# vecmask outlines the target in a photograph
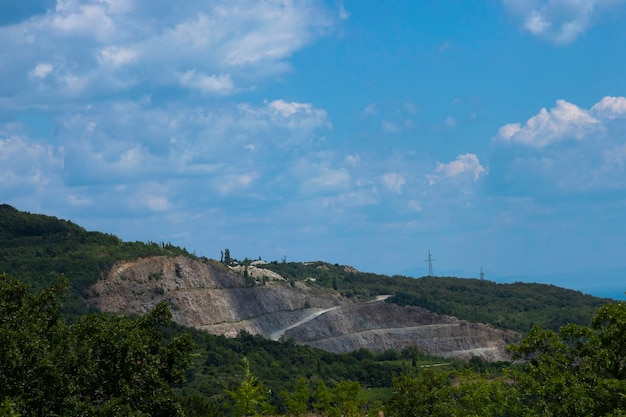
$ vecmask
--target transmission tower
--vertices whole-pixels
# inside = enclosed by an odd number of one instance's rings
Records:
[[[423,262],[428,262],[429,270],[428,276],[430,277],[434,276],[433,273],[433,269],[432,262],[436,261],[434,258],[433,260],[430,251],[430,249],[428,252],[428,259]]]
[[[480,269],[480,279],[483,280],[484,280],[485,275],[483,271],[483,270],[482,266]]]

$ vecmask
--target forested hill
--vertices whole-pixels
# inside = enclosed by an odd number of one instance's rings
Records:
[[[357,271],[350,267],[319,262],[275,262],[257,266],[270,269],[292,281],[306,281],[307,285],[325,287],[330,291],[337,291],[348,297],[371,298],[378,295],[394,295],[386,301],[399,304],[420,306],[441,314],[452,315],[467,321],[488,323],[501,328],[527,332],[535,323],[554,330],[567,323],[588,325],[594,312],[609,300],[586,295],[579,292],[549,285],[520,283],[503,284],[473,279],[430,277],[416,279],[398,276],[393,277]],[[118,261],[158,255],[196,257],[183,249],[166,242],[124,242],[114,235],[88,231],[72,222],[45,215],[22,212],[8,205],[0,205],[0,272],[18,276],[36,288],[46,287],[61,273],[69,278],[71,292],[65,306],[66,313],[79,314],[87,311],[83,300],[92,285]],[[203,262],[216,262],[204,258]]]
[[[501,284],[486,280],[450,277],[434,277],[412,278],[400,276],[388,276],[357,271],[351,267],[321,262],[293,263],[272,262],[259,267],[267,268],[293,280],[306,280],[320,286],[334,289],[349,297],[372,297],[378,295],[389,294],[394,295],[386,301],[402,305],[420,306],[440,314],[453,315],[466,321],[488,323],[501,328],[527,332],[536,324],[546,328],[556,330],[566,324],[572,323],[588,325],[595,311],[610,300],[584,294],[578,291],[545,284],[519,282],[507,284]]]
[[[45,215],[20,211],[9,205],[3,203],[0,207],[0,272],[19,277],[35,289],[47,287],[61,275],[67,275],[70,285],[70,293],[64,307],[65,312],[75,315],[85,313],[87,310],[83,300],[88,289],[117,261],[149,256],[166,255],[171,256],[182,255],[194,257],[185,250],[167,243],[124,242],[114,235],[97,232],[90,232],[72,222]]]

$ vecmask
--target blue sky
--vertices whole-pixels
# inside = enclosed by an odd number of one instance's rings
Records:
[[[621,295],[626,287],[626,0],[547,0],[299,1],[26,0],[0,3],[0,198],[19,209],[69,219],[89,229],[116,234],[125,240],[168,241],[214,259],[227,247],[235,258],[318,260],[351,265],[363,271],[425,275],[428,249],[433,253],[435,274],[477,277],[482,266],[488,279],[542,281],[597,294]]]

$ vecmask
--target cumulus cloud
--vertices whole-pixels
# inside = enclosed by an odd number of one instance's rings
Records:
[[[249,123],[256,123],[264,125],[268,123],[277,124],[287,127],[296,128],[330,128],[331,124],[326,111],[322,109],[316,108],[310,103],[287,102],[281,99],[270,101],[265,101],[263,106],[252,106],[246,103],[238,105],[240,113],[245,114]]]
[[[191,70],[179,75],[179,79],[180,85],[186,88],[198,90],[205,94],[228,94],[232,92],[234,88],[234,84],[231,78],[230,74],[218,75],[213,74],[211,75],[207,75],[199,73],[194,70]]]
[[[623,0],[503,0],[504,5],[508,12],[518,19],[522,28],[535,36],[546,39],[557,44],[568,44],[572,42],[597,22],[602,15],[613,6],[623,3]]]
[[[110,164],[134,149],[141,149],[144,160],[140,170],[145,173],[166,170],[179,173],[204,172],[213,171],[218,164],[234,162],[239,166],[237,158],[242,148],[255,151],[246,153],[249,162],[259,165],[269,164],[266,156],[284,147],[296,147],[306,153],[307,145],[302,140],[314,137],[317,130],[329,127],[326,112],[309,104],[293,102],[285,104],[293,111],[286,112],[282,105],[277,105],[282,111],[276,110],[276,102],[265,102],[259,105],[225,105],[215,108],[176,103],[163,107],[152,104],[148,101],[131,102],[123,101],[110,104],[96,105],[66,120],[58,129],[58,135],[66,150],[76,156],[83,154],[81,161],[88,159],[89,155],[100,155],[97,159]],[[159,158],[159,164],[149,158]],[[83,138],[79,142],[73,138]]]
[[[605,97],[588,110],[583,109],[576,105],[563,100],[558,100],[555,107],[548,111],[546,108],[542,108],[537,115],[530,118],[523,126],[519,123],[512,123],[502,126],[494,140],[500,142],[523,145],[534,148],[543,148],[561,142],[574,140],[579,141],[591,138],[595,134],[605,130],[604,120],[626,117],[626,97]]]
[[[90,0],[58,0],[54,8],[16,24],[0,27],[0,47],[14,58],[0,67],[0,76],[17,73],[28,74],[33,78],[55,77],[49,88],[60,92],[69,85],[74,85],[74,93],[87,100],[91,94],[112,94],[124,92],[129,87],[139,84],[152,87],[174,87],[179,85],[205,93],[227,93],[255,87],[258,83],[290,70],[288,59],[292,54],[326,33],[338,23],[335,13],[319,0],[292,1],[284,0],[250,2],[242,0],[191,0],[182,5],[160,0],[141,2]],[[40,86],[27,79],[16,79],[12,87],[16,97],[27,97],[32,101],[34,95],[42,99]],[[123,71],[131,65],[141,67],[141,71]]]
[[[455,160],[445,164],[438,162],[437,167],[433,173],[428,176],[429,185],[432,185],[440,181],[447,179],[462,178],[466,178],[472,181],[477,181],[481,175],[486,174],[486,169],[481,165],[477,156],[471,153],[467,153],[458,156]]]
[[[614,119],[624,117],[626,117],[626,98],[622,97],[616,97],[606,96],[599,102],[594,105],[591,109],[591,113],[595,115],[599,118],[606,119]]]
[[[499,141],[524,145],[529,147],[542,148],[551,144],[567,140],[583,140],[589,133],[602,129],[602,123],[589,112],[564,100],[558,100],[555,107],[549,111],[545,108],[541,109],[538,114],[530,118],[523,126],[519,123],[513,123],[502,126],[499,130],[498,135],[495,139]]]
[[[148,181],[140,185],[142,186],[137,189],[136,194],[131,193],[127,194],[127,202],[128,206],[136,210],[147,210],[150,212],[164,212],[172,208],[170,184],[166,182],[162,183],[152,181]]]
[[[121,47],[113,46],[107,46],[99,51],[99,54],[98,58],[100,62],[112,65],[118,67],[129,64],[138,59],[137,52],[130,48]]]
[[[49,201],[47,196],[55,190],[58,198],[70,206],[107,208],[111,206],[106,194],[120,203],[119,210],[162,212],[174,209],[182,199],[194,201],[212,195],[218,198],[237,198],[245,195],[254,196],[259,186],[266,195],[301,188],[309,181],[307,190],[324,193],[347,189],[344,183],[349,176],[347,171],[329,166],[287,176],[283,175],[291,170],[294,156],[308,154],[314,148],[318,130],[328,128],[326,112],[310,104],[279,100],[244,105],[199,106],[181,102],[155,104],[147,97],[136,101],[97,102],[51,120],[54,137],[53,143],[38,142],[19,132],[23,127],[0,123],[0,188],[5,197],[28,195],[36,200]],[[176,187],[155,188],[153,183],[177,181]],[[150,193],[140,194],[144,184],[149,185]],[[277,185],[277,178],[283,178],[286,183]],[[132,202],[141,195],[144,203]],[[282,158],[282,164],[276,164],[276,158]]]
[[[38,63],[34,69],[30,72],[30,75],[37,78],[42,79],[46,78],[53,70],[53,66],[51,64],[47,63]]]
[[[524,124],[516,123],[508,124],[501,127],[494,142],[521,145],[512,147],[500,147],[497,154],[499,159],[492,163],[494,170],[490,176],[494,186],[500,187],[504,190],[517,190],[523,193],[581,193],[585,192],[622,189],[626,187],[626,173],[624,169],[624,137],[623,133],[626,129],[626,98],[606,96],[587,110],[574,104],[559,100],[556,107],[550,110],[543,109]]]

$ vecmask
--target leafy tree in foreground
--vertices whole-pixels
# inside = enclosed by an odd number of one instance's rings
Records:
[[[322,381],[319,382],[316,388],[313,400],[313,406],[319,415],[331,417],[356,417],[364,415],[364,411],[366,403],[366,399],[363,394],[361,385],[355,381],[346,381],[339,381],[333,388],[328,388],[326,384]]]
[[[287,411],[290,416],[299,417],[304,416],[308,410],[308,405],[311,394],[307,379],[303,377],[298,379],[295,389],[292,393],[285,391],[281,392],[281,396],[287,409]]]
[[[243,376],[238,386],[234,389],[226,389],[226,393],[230,398],[232,402],[228,405],[234,416],[249,416],[266,415],[272,411],[269,403],[266,398],[266,393],[263,384],[251,371],[248,359],[244,357],[242,364]]]
[[[404,374],[394,380],[393,394],[387,403],[387,416],[523,416],[576,417],[599,416],[609,417],[626,416],[626,302],[609,303],[599,309],[589,327],[572,324],[564,326],[557,332],[536,327],[518,344],[508,347],[514,359],[522,362],[506,370],[503,377],[480,375],[471,371],[456,373],[426,369],[416,375]]]
[[[522,370],[509,373],[516,382],[522,403],[529,411],[540,415],[561,416],[615,416],[626,411],[626,302],[609,303],[599,309],[592,322],[591,328],[577,325],[569,325],[562,327],[558,333],[535,327],[521,343],[510,347],[515,359],[525,359],[528,365]]]
[[[0,382],[0,399],[4,399],[4,408],[24,416],[37,415],[53,416],[68,415],[99,416],[181,416],[181,410],[171,389],[171,384],[182,381],[185,369],[191,364],[190,354],[194,344],[186,333],[163,344],[159,327],[170,322],[171,314],[165,304],[160,304],[144,316],[129,319],[98,314],[86,315],[70,325],[61,320],[60,300],[67,291],[66,279],[61,279],[52,286],[32,294],[26,285],[16,278],[0,274]]]
[[[416,375],[404,374],[394,379],[393,394],[387,404],[387,415],[395,417],[424,416],[436,416],[447,417],[457,415],[452,400],[452,393],[448,381],[450,373],[446,372],[440,372],[430,369],[428,369]]]

